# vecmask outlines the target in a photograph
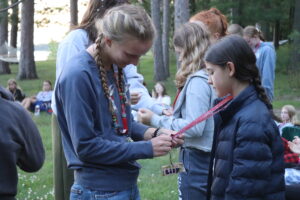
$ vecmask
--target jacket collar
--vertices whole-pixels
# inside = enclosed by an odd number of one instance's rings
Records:
[[[252,84],[245,89],[228,104],[224,110],[220,111],[220,116],[223,122],[226,122],[232,118],[240,109],[249,104],[258,98],[257,95],[257,93],[254,86]],[[221,100],[223,99],[218,99],[218,101]]]

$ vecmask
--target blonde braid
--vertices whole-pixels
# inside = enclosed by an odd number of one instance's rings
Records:
[[[102,49],[104,45],[102,40],[103,40],[104,35],[101,33],[98,37],[96,41],[96,54],[95,59],[97,64],[99,68],[99,77],[102,84],[103,90],[106,97],[109,101],[109,108],[111,112],[115,112],[113,110],[113,106],[110,100],[109,87],[107,81],[107,76],[106,71],[103,66],[101,55],[102,53]]]

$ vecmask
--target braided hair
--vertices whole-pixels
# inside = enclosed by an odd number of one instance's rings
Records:
[[[235,72],[234,76],[237,80],[242,81],[247,81],[253,85],[258,94],[258,96],[266,105],[272,115],[273,119],[278,120],[278,117],[274,114],[272,105],[267,96],[264,88],[262,87],[261,80],[258,69],[256,65],[256,58],[254,53],[250,47],[245,40],[241,37],[237,35],[230,35],[225,37],[211,47],[207,52],[205,56],[205,61],[222,67],[225,67],[228,62],[234,63],[235,67]]]
[[[127,39],[137,39],[141,41],[152,41],[154,37],[155,33],[155,29],[150,17],[142,7],[126,4],[122,4],[124,5],[114,7],[107,11],[107,12],[103,18],[96,20],[95,26],[98,32],[98,36],[96,40],[96,52],[95,59],[97,64],[99,68],[99,75],[102,85],[104,93],[107,99],[110,99],[110,92],[109,85],[107,81],[107,77],[106,70],[103,64],[103,51],[105,47],[104,36],[116,42],[121,42]],[[119,87],[119,92],[125,95],[124,75],[122,69],[118,67],[118,74],[117,83]],[[109,107],[111,112],[114,112],[112,101],[109,101]]]
[[[106,11],[111,8],[115,6],[121,5],[126,3],[130,3],[130,1],[128,0],[90,0],[87,6],[87,8],[79,25],[78,26],[74,26],[73,29],[83,29],[88,33],[89,39],[89,40],[94,42],[96,39],[98,34],[95,25],[95,21],[103,17]]]

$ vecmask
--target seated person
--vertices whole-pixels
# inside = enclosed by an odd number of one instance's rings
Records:
[[[171,103],[171,99],[170,96],[167,95],[166,89],[165,85],[161,82],[157,82],[154,87],[154,90],[152,90],[152,98],[159,104],[164,106],[169,107]]]
[[[278,124],[279,132],[280,130],[280,135],[282,135],[282,132],[283,128],[290,126],[294,126],[295,118],[296,114],[296,110],[294,106],[290,105],[284,105],[281,110],[281,118],[282,122],[280,123],[276,123]]]
[[[285,169],[285,173],[286,191],[286,200],[297,200],[299,199],[300,191],[300,167],[299,162],[298,164],[291,168]],[[299,156],[300,154],[300,138],[297,136],[295,136],[295,138],[292,142],[288,141],[288,145],[290,150],[294,153]]]
[[[43,83],[43,89],[35,96],[28,97],[23,100],[21,104],[22,104],[23,107],[30,111],[34,111],[35,106],[38,105],[40,106],[40,111],[46,111],[50,113],[52,113],[51,106],[51,100],[53,91],[52,90],[52,85],[50,81],[49,80],[45,80]]]
[[[22,102],[25,97],[25,93],[24,95],[21,89],[17,84],[16,80],[14,79],[9,79],[7,83],[7,87],[8,91],[12,94],[15,101]]]

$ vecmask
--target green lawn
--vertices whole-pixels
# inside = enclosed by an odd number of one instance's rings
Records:
[[[46,151],[46,160],[42,169],[36,173],[25,173],[20,170],[19,179],[18,199],[22,200],[43,199],[53,199],[53,186],[52,173],[53,171],[51,143],[51,116],[47,114],[43,113],[38,117],[32,116],[41,133]],[[169,156],[158,158],[139,161],[143,167],[138,180],[141,196],[143,200],[156,200],[177,199],[178,194],[177,189],[177,176],[173,175],[165,177],[161,176],[160,166],[169,164]],[[291,88],[289,85],[289,80],[286,74],[277,72],[276,76],[275,89],[275,97],[274,106],[278,109],[283,105],[288,103],[296,106],[299,111],[300,107],[300,88]],[[37,62],[37,68],[39,79],[33,80],[23,80],[18,82],[21,87],[25,92],[27,96],[35,94],[41,89],[43,80],[51,80],[54,84],[55,76],[55,63],[54,59],[49,61],[41,62]],[[144,75],[148,89],[152,89],[155,82],[153,80],[153,56],[149,53],[142,58],[138,71]],[[171,97],[174,98],[176,91],[173,81],[176,68],[174,59],[172,59],[171,76],[166,82],[166,86]],[[9,78],[15,78],[18,70],[16,65],[11,65],[12,74],[8,75],[0,75],[0,84],[6,87],[6,83]],[[173,161],[176,161],[177,157],[177,150],[173,150]]]

